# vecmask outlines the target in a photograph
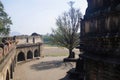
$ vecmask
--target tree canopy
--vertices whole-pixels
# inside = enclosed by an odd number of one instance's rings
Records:
[[[1,1],[0,2],[0,36],[5,36],[9,35],[10,30],[10,26],[12,23],[11,18],[7,16],[9,15],[4,11],[4,7]]]
[[[69,53],[70,53],[69,57],[71,57],[72,52],[73,48],[77,47],[79,44],[79,39],[80,41],[79,36],[79,35],[78,31],[80,27],[80,21],[82,17],[82,15],[79,9],[75,9],[73,6],[73,3],[75,2],[69,2],[70,6],[70,7],[69,11],[65,11],[61,16],[58,16],[58,18],[56,20],[57,29],[53,29],[52,32],[53,32],[52,35],[52,42],[54,42],[54,43],[67,48],[68,50],[69,48]]]

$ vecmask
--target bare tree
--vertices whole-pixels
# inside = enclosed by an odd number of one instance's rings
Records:
[[[57,29],[54,29],[52,30],[53,32],[51,36],[52,36],[52,42],[53,42],[58,45],[65,47],[69,50],[69,54],[68,58],[73,58],[74,56],[73,52],[72,51],[73,49],[79,45],[79,35],[78,31],[80,27],[80,20],[82,17],[82,15],[79,9],[75,9],[73,6],[74,2],[71,1],[69,2],[70,8],[68,12],[64,12],[61,16],[59,16],[56,20]]]

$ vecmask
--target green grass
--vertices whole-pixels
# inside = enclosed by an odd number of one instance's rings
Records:
[[[68,54],[66,53],[56,54],[58,53],[53,53],[51,54],[47,54],[44,56],[48,56],[57,57],[64,56],[68,56]]]
[[[44,44],[45,47],[54,47],[55,45]]]

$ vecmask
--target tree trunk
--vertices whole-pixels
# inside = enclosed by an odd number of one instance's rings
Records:
[[[71,51],[73,50],[71,49],[69,49],[69,54],[68,58],[75,58],[75,53]]]

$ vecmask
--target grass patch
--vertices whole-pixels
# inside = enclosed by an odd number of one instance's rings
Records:
[[[54,53],[50,54],[45,54],[45,56],[49,56],[56,57],[64,56],[68,56],[68,54],[67,53],[63,53],[59,54],[57,53]]]
[[[54,57],[61,56],[68,56],[69,54],[69,53],[67,49],[63,47],[54,46],[48,45],[44,45],[43,51],[43,55],[46,56],[50,56]]]
[[[44,44],[45,47],[62,47],[57,45],[51,44]]]

